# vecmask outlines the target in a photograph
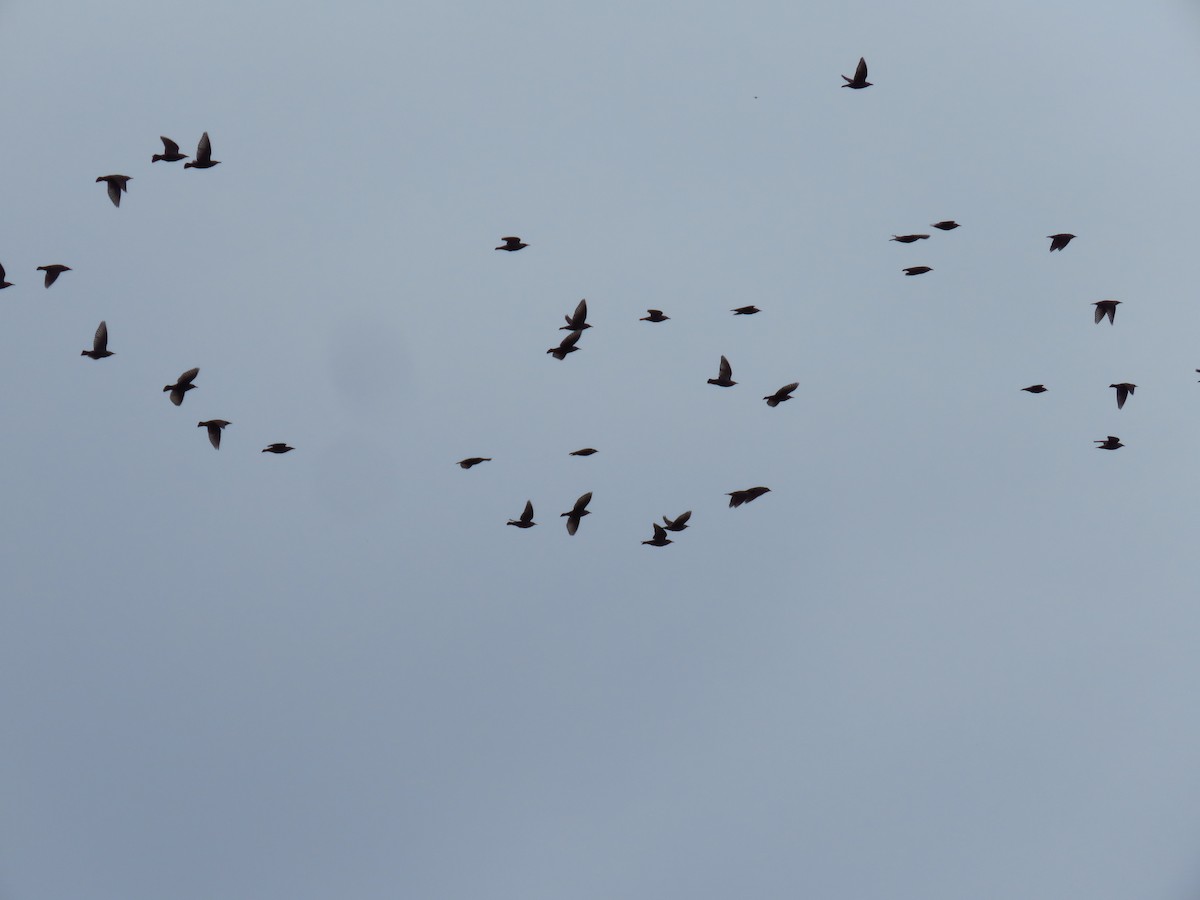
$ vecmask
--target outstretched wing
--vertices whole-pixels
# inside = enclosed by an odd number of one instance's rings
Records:
[[[215,424],[209,424],[207,427],[207,431],[210,442],[214,448],[219,450],[221,441],[222,430],[221,427]]]
[[[524,510],[520,517],[520,522],[527,523],[532,521],[534,515],[534,511],[531,500],[527,500]]]
[[[866,80],[868,73],[868,68],[864,58],[860,58],[855,74],[855,81],[862,82]]]
[[[107,325],[105,321],[101,321],[94,335],[93,349],[95,353],[102,353],[106,352],[108,337]]]
[[[179,154],[179,145],[172,140],[164,136],[160,136],[160,140],[162,141],[164,148],[164,155],[169,156],[174,156]]]
[[[204,132],[198,144],[196,158],[196,162],[211,162],[211,143],[208,133]]]
[[[177,384],[181,386],[191,384],[192,382],[197,376],[199,372],[199,368],[197,367],[186,371],[180,375]]]
[[[573,514],[578,515],[584,511],[592,498],[592,492],[589,491],[578,498],[572,510]]]
[[[719,372],[719,380],[731,380],[731,366],[726,357],[723,354],[720,359]]]

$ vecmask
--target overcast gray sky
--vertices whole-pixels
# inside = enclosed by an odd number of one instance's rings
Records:
[[[832,3],[292,3],[6,2],[0,8],[3,291],[0,669],[0,895],[9,900],[396,898],[526,900],[770,898],[1195,898],[1200,890],[1198,500],[1200,311],[1195,292],[1200,13],[1190,2]],[[204,171],[149,160],[166,134],[191,154],[206,129],[221,165]],[[564,315],[586,296],[593,325],[566,361],[548,357]],[[691,527],[666,548],[643,547],[653,520],[692,509]],[[946,217],[963,226],[909,246],[887,240]],[[592,512],[571,539],[558,515],[590,489]],[[202,371],[179,409],[159,389],[193,365]],[[113,172],[133,176],[119,210],[93,179]],[[115,357],[80,358],[104,318]],[[773,492],[734,511],[724,494],[762,483]],[[1122,299],[1114,326],[1092,324],[1093,300]],[[861,54],[870,62],[870,90],[841,90]],[[219,453],[195,422],[230,419]],[[759,398],[794,380],[797,398],[770,410]],[[725,353],[738,386],[707,386]],[[506,528],[532,498],[538,527]],[[46,291],[37,265],[73,267]],[[492,250],[509,233],[531,244],[514,255]],[[1110,382],[1139,385],[1120,412]],[[659,326],[637,321],[651,306],[672,317]],[[452,464],[468,455],[495,459],[467,472]],[[1046,234],[1079,235],[1052,256]],[[283,457],[258,452],[276,440],[298,448]]]

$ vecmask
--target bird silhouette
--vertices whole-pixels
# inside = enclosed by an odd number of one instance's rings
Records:
[[[658,547],[665,546],[673,542],[667,535],[666,529],[656,523],[652,523],[653,531],[653,538],[642,542],[643,545],[650,545]]]
[[[687,529],[687,523],[693,513],[689,510],[678,516],[673,520],[665,516],[662,518],[667,531],[679,532]]]
[[[893,235],[889,240],[907,244],[923,239],[927,239],[931,236],[927,234],[908,234],[904,235]]]
[[[934,227],[940,230],[946,231],[953,230],[961,226],[953,220],[944,220],[936,223],[933,223],[931,227]]]
[[[641,321],[656,322],[660,322],[668,320],[671,317],[665,316],[661,310],[653,309],[648,309],[647,311],[648,315],[639,319]]]
[[[592,498],[592,492],[589,491],[579,497],[570,511],[560,514],[560,517],[567,517],[566,528],[569,535],[575,535],[582,517],[591,513],[585,509]]]
[[[579,456],[584,457],[592,455],[598,452],[595,448],[583,448],[578,450],[570,452],[569,455],[574,456]]]
[[[211,444],[215,449],[219,450],[221,441],[222,431],[224,428],[232,423],[228,421],[219,419],[198,422],[198,427],[205,427]]]
[[[6,274],[4,269],[2,265],[0,265],[0,289],[3,289],[12,286],[12,284],[6,280]]]
[[[1116,389],[1116,397],[1118,409],[1123,408],[1127,397],[1134,394],[1136,386],[1135,384],[1125,382],[1123,383],[1110,384],[1109,387]]]
[[[736,315],[752,315],[760,312],[761,310],[757,307],[753,305],[749,305],[730,310]]]
[[[934,270],[930,267],[926,266],[915,266],[906,268],[903,270],[906,276],[914,276],[923,274]]]
[[[260,452],[278,454],[283,454],[295,449],[285,443],[278,442],[270,444]]]
[[[213,167],[221,163],[220,161],[212,160],[211,157],[212,152],[211,143],[208,133],[204,132],[198,143],[195,159],[184,164],[184,168],[198,168],[205,169]]]
[[[64,265],[57,264],[40,266],[36,270],[45,272],[44,281],[44,285],[47,289],[54,283],[63,272],[71,271],[71,268]]]
[[[564,316],[566,323],[565,327],[561,325],[559,330],[576,331],[580,331],[592,327],[591,325],[586,323],[587,311],[587,306],[586,299],[582,299],[577,306],[573,314],[569,316]]]
[[[841,86],[842,88],[861,89],[871,86],[872,83],[866,80],[868,73],[868,68],[864,58],[860,58],[853,79],[843,75],[841,76],[846,83]]]
[[[763,398],[766,402],[768,406],[774,408],[780,403],[792,399],[792,394],[798,387],[798,381],[784,386],[779,389],[773,394]]]
[[[749,503],[766,493],[771,491],[768,487],[758,486],[749,489],[731,492],[726,495],[730,497],[729,507],[735,508],[745,503]]]
[[[1075,235],[1066,233],[1061,233],[1047,236],[1052,242],[1050,248],[1050,252],[1061,251],[1067,246],[1072,239],[1076,237]]]
[[[531,500],[528,499],[523,511],[517,520],[508,519],[507,525],[513,526],[524,529],[535,526],[537,523],[533,522],[534,510]]]
[[[491,458],[470,457],[455,463],[465,470],[467,470],[474,466],[486,461],[491,461]]]
[[[1093,441],[1098,445],[1097,449],[1114,450],[1124,446],[1120,441],[1118,437],[1109,435],[1104,441]]]
[[[170,391],[170,400],[175,406],[180,406],[183,401],[185,394],[197,386],[192,383],[199,372],[199,368],[193,368],[181,374],[175,384],[164,386],[163,391]]]
[[[1111,325],[1115,323],[1115,317],[1116,307],[1123,301],[1113,300],[1103,300],[1101,301],[1095,301],[1092,305],[1096,306],[1094,317],[1094,323],[1099,324],[1106,315]]]
[[[518,237],[514,236],[507,236],[500,239],[505,243],[493,249],[498,250],[504,250],[510,252],[515,252],[529,246]]]
[[[95,178],[97,183],[106,181],[108,195],[114,206],[119,207],[120,205],[122,192],[127,192],[127,184],[133,177],[114,174]]]
[[[164,136],[160,136],[164,149],[163,154],[152,154],[152,163],[159,161],[176,162],[188,158],[187,155],[181,154],[179,146],[176,142]]]
[[[1035,394],[1039,394],[1048,390],[1043,384],[1035,384],[1021,389],[1022,391],[1026,391]]]
[[[106,323],[105,321],[101,321],[95,332],[93,342],[93,349],[81,351],[81,355],[87,356],[95,360],[98,360],[115,354],[107,350],[108,334]]]
[[[547,353],[553,355],[556,359],[563,360],[569,353],[576,352],[579,348],[575,346],[583,331],[577,331],[572,332],[561,340],[559,347],[547,349]]]
[[[720,359],[718,378],[714,379],[707,379],[707,383],[719,386],[726,387],[733,386],[738,383],[731,380],[731,366],[726,358],[723,354]]]

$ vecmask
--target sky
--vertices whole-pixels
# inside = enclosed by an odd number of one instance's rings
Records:
[[[376,3],[0,2],[0,160],[6,184],[0,227],[3,447],[0,475],[0,898],[579,900],[758,897],[1195,899],[1200,893],[1198,509],[1200,307],[1194,302],[1200,12],[1191,2],[834,3]],[[166,134],[191,155],[206,130],[219,166],[203,171],[149,160]],[[581,297],[593,325],[565,361],[547,355]],[[665,548],[644,546],[655,520],[690,510],[690,527]],[[176,409],[160,389],[197,365],[196,387]],[[587,490],[595,496],[574,538],[559,517]],[[81,358],[102,318],[114,357]],[[118,210],[96,176],[132,176]],[[1114,325],[1092,323],[1094,300],[1121,299]],[[772,492],[735,510],[725,494],[758,484]],[[796,398],[771,410],[759,399],[796,380]],[[219,452],[196,421],[229,419]],[[841,90],[861,55],[873,87]],[[737,386],[708,386],[725,354]],[[47,291],[37,266],[72,267]],[[537,527],[507,528],[531,499]],[[508,234],[530,243],[517,254],[492,250]],[[1079,236],[1061,254],[1047,251],[1055,232]],[[1120,411],[1110,383],[1139,385]]]

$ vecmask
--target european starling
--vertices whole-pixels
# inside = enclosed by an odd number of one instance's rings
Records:
[[[647,311],[649,315],[645,317],[641,317],[639,321],[657,322],[667,321],[670,317],[664,315],[661,310],[649,309]]]
[[[1110,384],[1110,387],[1116,389],[1116,396],[1118,409],[1123,408],[1127,397],[1134,394],[1136,385],[1131,383],[1122,383]]]
[[[532,527],[538,523],[533,522],[534,510],[531,500],[528,500],[521,515],[517,520],[508,519],[507,525],[513,526],[524,529]]]
[[[187,156],[179,152],[179,144],[164,136],[160,136],[164,149],[163,154],[156,154],[152,155],[152,163],[159,161],[176,162],[187,158]]]
[[[212,148],[210,139],[208,133],[204,132],[198,144],[195,160],[184,164],[184,169],[192,167],[205,169],[213,167],[221,163],[211,159]]]
[[[736,491],[727,494],[730,498],[729,506],[734,509],[745,503],[751,502],[771,490],[768,487],[758,486],[746,490]]]
[[[687,523],[692,513],[690,510],[678,516],[673,520],[665,516],[663,518],[666,530],[677,532],[685,530],[688,526]]]
[[[917,266],[906,268],[903,270],[906,276],[914,276],[923,274],[933,270],[932,268],[927,266]]]
[[[763,398],[767,403],[768,406],[774,408],[780,403],[792,399],[792,394],[798,387],[798,381],[784,386],[777,390],[773,395],[769,395]]]
[[[592,327],[591,325],[586,323],[587,309],[586,299],[582,299],[577,306],[573,314],[569,316],[563,316],[566,322],[566,326],[561,326],[559,330],[576,331],[580,331]]]
[[[1098,445],[1097,449],[1115,450],[1123,446],[1118,437],[1109,435],[1104,441],[1093,441]]]
[[[953,230],[961,226],[953,220],[944,220],[933,224],[932,227],[945,231]]]
[[[570,452],[569,455],[574,456],[579,456],[584,457],[592,455],[598,452],[595,448],[583,448],[582,449]]]
[[[1035,394],[1043,393],[1048,390],[1043,384],[1036,384],[1020,389]]]
[[[105,321],[101,321],[94,335],[93,349],[81,351],[81,355],[87,356],[95,360],[115,355],[107,349],[108,333]]]
[[[576,532],[582,517],[591,513],[585,509],[592,497],[592,492],[589,491],[579,497],[570,511],[560,514],[560,517],[567,517],[566,529],[569,535],[574,535]]]
[[[197,387],[192,383],[199,372],[199,368],[193,368],[181,374],[175,384],[164,386],[163,391],[170,391],[170,400],[174,405],[179,406],[183,401],[186,392]]]
[[[889,240],[907,244],[923,239],[927,239],[931,236],[927,234],[909,234],[905,235],[894,235]]]
[[[1095,301],[1092,305],[1096,306],[1094,318],[1094,323],[1099,324],[1107,314],[1110,324],[1115,324],[1115,317],[1116,307],[1123,301],[1113,300],[1103,300],[1101,301]]]
[[[1063,250],[1075,236],[1074,234],[1060,233],[1048,236],[1051,241],[1050,252],[1059,251]]]
[[[733,386],[737,383],[731,380],[731,366],[726,358],[723,354],[720,359],[719,372],[717,379],[708,378],[707,383],[724,387]]]
[[[464,459],[456,463],[458,465],[465,470],[467,470],[474,466],[486,461],[491,461],[491,458],[485,458],[473,457]]]
[[[730,310],[736,315],[752,315],[761,311],[759,308],[753,305],[748,305]]]
[[[507,236],[500,239],[505,243],[493,249],[515,252],[529,245],[516,236]]]
[[[860,58],[853,79],[843,75],[841,76],[846,83],[840,86],[844,88],[848,87],[852,89],[862,89],[871,86],[872,83],[867,81],[868,68],[864,58]]]
[[[661,547],[674,542],[667,537],[665,529],[660,525],[653,523],[653,538],[642,542],[641,544]]]
[[[57,280],[60,274],[67,271],[71,271],[70,267],[58,264],[43,266],[38,266],[36,270],[45,272],[44,281],[44,285],[47,289]]]
[[[101,176],[96,179],[97,183],[102,181],[107,183],[107,193],[113,205],[119,207],[122,192],[127,192],[127,182],[133,179],[129,176],[119,175],[113,175]]]
[[[582,331],[577,330],[572,332],[561,340],[559,347],[551,348],[545,352],[552,355],[557,359],[562,360],[571,352],[576,352],[579,348],[575,346],[581,335]]]
[[[260,452],[278,454],[283,454],[295,449],[285,443],[276,442],[269,445]]]
[[[219,450],[221,441],[222,430],[231,423],[225,420],[215,419],[211,420],[198,422],[198,427],[206,427],[210,442],[214,448]]]
[[[6,288],[12,286],[13,283],[7,282],[4,269],[2,265],[0,265],[0,289]]]

